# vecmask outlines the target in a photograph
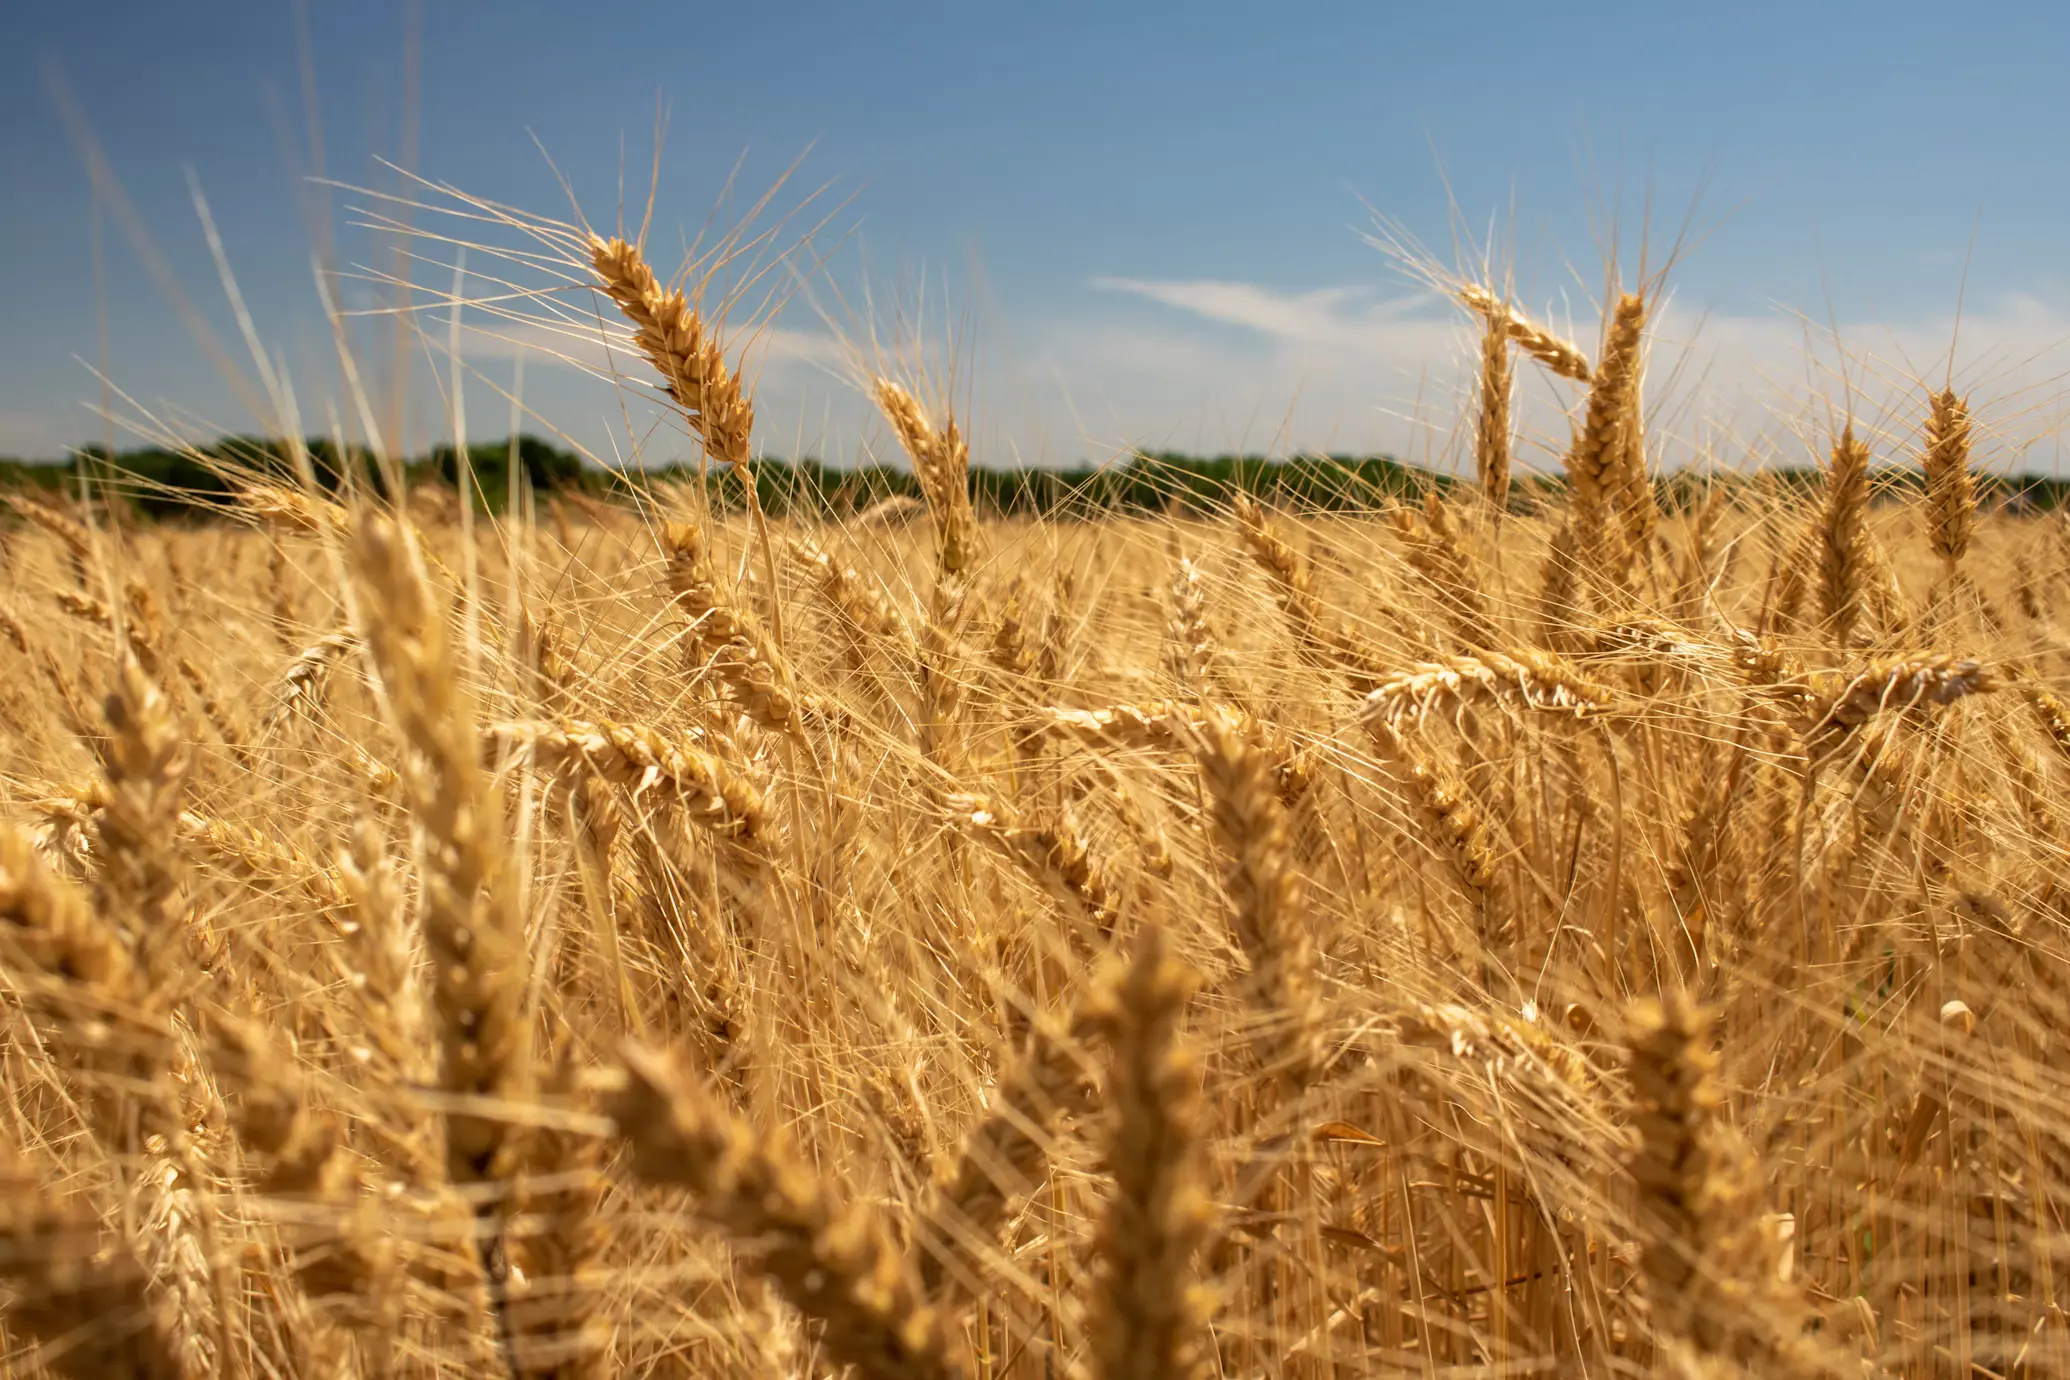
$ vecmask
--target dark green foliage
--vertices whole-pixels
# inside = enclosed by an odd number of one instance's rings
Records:
[[[1274,507],[1315,512],[1369,512],[1457,481],[1383,456],[1306,455],[1283,459],[1252,455],[1199,457],[1167,452],[1138,452],[1109,465],[1072,468],[972,469],[972,501],[982,515],[1069,518],[1123,513],[1207,515],[1224,510],[1239,489]],[[234,474],[299,485],[288,445],[265,437],[231,437],[192,451],[141,449],[110,454],[87,446],[66,462],[39,463],[0,458],[0,487],[74,491],[83,476],[100,495],[125,497],[142,517],[204,516],[231,501]],[[731,510],[745,506],[741,479],[728,470],[682,465],[640,472],[631,481],[587,465],[577,455],[534,435],[471,446],[466,458],[477,503],[490,511],[502,511],[510,497],[513,458],[527,487],[542,496],[574,490],[609,498],[632,485],[705,484],[716,507]],[[761,506],[770,513],[803,516],[852,516],[894,497],[919,498],[918,484],[906,468],[833,466],[810,457],[792,461],[763,458],[754,467]],[[1982,474],[1977,484],[1980,503],[2021,511],[2052,510],[2070,503],[2070,479]],[[353,482],[378,492],[386,488],[370,453],[312,439],[306,449],[319,488],[334,493]],[[1665,511],[1686,511],[1713,484],[1752,493],[1750,475],[1734,471],[1681,471],[1656,480]],[[462,468],[455,448],[443,445],[403,466],[405,483],[456,485]],[[1559,491],[1557,477],[1520,474],[1511,494],[1512,511],[1533,512]],[[1892,467],[1876,471],[1877,498],[1910,492],[1921,483],[1916,468]],[[1783,470],[1770,480],[1799,497],[1824,482],[1817,469]]]
[[[71,466],[43,462],[27,461],[11,457],[0,457],[0,489],[55,492],[64,487],[73,472]]]
[[[1385,457],[1304,456],[1282,461],[1257,456],[1201,458],[1168,453],[1138,454],[1104,467],[992,469],[974,467],[970,477],[973,503],[981,514],[1080,517],[1126,512],[1143,514],[1206,513],[1226,508],[1231,493],[1239,488],[1276,505],[1319,511],[1368,511],[1433,484],[1450,485],[1450,477],[1430,475]],[[757,465],[758,497],[766,511],[832,514],[855,513],[896,496],[919,498],[920,490],[909,470],[884,468],[846,469],[808,458],[792,463],[765,459]],[[744,497],[738,478],[729,473],[712,473],[705,480],[719,507],[739,507]],[[695,470],[664,470],[647,476],[665,482],[697,482]]]
[[[68,462],[20,465],[20,480],[46,488],[75,487],[77,478],[86,478],[99,493],[124,496],[141,515],[156,517],[192,514],[229,503],[234,493],[232,474],[298,487],[301,483],[290,446],[282,440],[238,435],[224,438],[208,446],[178,451],[145,447],[111,454],[99,446],[86,446]],[[310,470],[321,490],[334,493],[346,485],[349,470],[356,469],[360,482],[379,490],[382,486],[371,455],[361,450],[342,450],[328,439],[306,442]],[[0,469],[0,482],[17,481],[18,475]]]
[[[527,483],[537,492],[584,486],[585,469],[579,457],[532,435],[522,435],[510,441],[470,445],[466,454],[478,497],[490,508],[501,508],[508,499],[513,457],[521,467]],[[425,462],[413,468],[427,468],[448,485],[456,485],[459,477],[458,451],[448,443],[435,448]]]

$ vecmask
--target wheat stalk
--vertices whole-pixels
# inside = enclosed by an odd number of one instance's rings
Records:
[[[937,427],[905,385],[881,376],[872,383],[871,394],[912,463],[935,530],[938,571],[957,578],[968,574],[977,552],[977,526],[968,491],[969,450],[952,415]]]

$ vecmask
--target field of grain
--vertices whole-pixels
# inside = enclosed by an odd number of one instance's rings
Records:
[[[2070,991],[2070,711],[2061,700],[2070,527],[1977,508],[1965,400],[1922,385],[1910,419],[1834,429],[1820,488],[1724,477],[1671,510],[1652,481],[1639,384],[1647,300],[1612,300],[1599,343],[1569,345],[1475,288],[1459,295],[1484,342],[1479,400],[1458,421],[1476,478],[1368,517],[1267,511],[1236,492],[1217,517],[1006,523],[972,510],[962,435],[916,380],[864,382],[919,473],[927,510],[904,521],[812,522],[709,510],[700,489],[474,513],[433,495],[396,506],[244,476],[237,511],[208,525],[142,524],[109,507],[11,499],[0,632],[5,824],[0,824],[0,1266],[5,1376],[684,1376],[1152,1380],[1215,1376],[2038,1376],[2070,1374],[2070,1111],[2059,1041]],[[716,465],[753,465],[753,409],[692,303],[666,291],[632,245],[596,240],[588,267],[627,320],[628,387],[658,380]],[[1559,502],[1510,504],[1511,391],[1526,368],[1563,379],[1575,425]]]

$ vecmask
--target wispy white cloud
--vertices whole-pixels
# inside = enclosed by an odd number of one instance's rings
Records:
[[[466,357],[494,359],[526,358],[528,362],[564,365],[600,374],[623,373],[638,365],[629,334],[578,319],[566,322],[485,320],[472,323],[463,315],[466,330],[462,350]],[[837,368],[843,359],[839,342],[824,333],[772,325],[763,327],[741,340],[732,355],[752,368],[810,367]]]
[[[1245,282],[1106,277],[1091,286],[1165,308],[1150,315],[1121,303],[1101,320],[1053,320],[1043,332],[1051,378],[1089,451],[1182,438],[1192,448],[1377,449],[1435,461],[1462,455],[1477,353],[1470,325],[1456,309],[1429,294],[1390,297],[1367,285],[1343,285],[1291,291]],[[1926,384],[1946,378],[1951,343],[1956,355],[1955,387],[1976,392],[1997,464],[2040,463],[2037,443],[2053,437],[2070,360],[2070,311],[2035,294],[1971,304],[1959,324],[1952,313],[1900,321],[1811,322],[1788,314],[1713,314],[1671,297],[1651,321],[1648,384],[1658,435],[1674,459],[1708,446],[1727,460],[1767,452],[1800,462],[1838,414],[1849,413],[1894,455],[1911,444]],[[1548,460],[1564,445],[1575,389],[1526,370],[1519,405],[1520,427]],[[1597,330],[1587,321],[1572,332],[1593,353]]]
[[[1131,294],[1214,321],[1245,327],[1281,341],[1303,345],[1356,347],[1386,342],[1391,327],[1398,326],[1409,313],[1433,301],[1426,293],[1383,300],[1368,285],[1340,286],[1292,293],[1241,282],[1208,280],[1162,281],[1102,276],[1092,281],[1095,288]]]

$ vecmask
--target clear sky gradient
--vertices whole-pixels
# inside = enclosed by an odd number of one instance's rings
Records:
[[[2054,469],[2053,430],[2070,296],[2061,265],[2070,198],[2061,71],[2070,53],[2070,6],[1906,4],[1148,4],[563,4],[424,0],[416,168],[426,177],[551,216],[569,212],[542,145],[598,225],[614,222],[622,156],[630,195],[644,196],[658,99],[669,105],[654,245],[664,263],[705,220],[736,161],[743,190],[758,191],[810,146],[795,188],[829,184],[816,291],[851,328],[867,283],[881,319],[924,284],[933,326],[956,326],[982,458],[1074,463],[1138,444],[1206,451],[1321,446],[1447,459],[1463,324],[1361,238],[1374,207],[1450,261],[1455,219],[1514,248],[1519,296],[1594,345],[1607,228],[1635,256],[1649,209],[1656,253],[1691,213],[1704,234],[1670,275],[1654,376],[1688,395],[1674,417],[1684,443],[1739,447],[1792,430],[1804,397],[1840,386],[1807,357],[1804,317],[1840,328],[1864,401],[1895,441],[1909,420],[1880,394],[1947,370],[2000,410],[2003,461]],[[236,334],[189,195],[188,168],[207,198],[267,349],[290,367],[311,413],[327,405],[329,335],[312,282],[308,111],[291,0],[17,2],[0,7],[0,454],[52,455],[102,436],[93,195],[51,76],[67,85],[168,271],[227,341]],[[412,9],[393,0],[308,0],[313,79],[326,171],[339,181],[395,186],[374,159],[401,157]],[[191,433],[262,428],[203,354],[117,220],[103,220],[107,357],[114,384]],[[767,449],[851,458],[874,443],[816,313],[795,302],[758,373]],[[597,454],[670,448],[627,421],[611,391],[542,356],[526,364],[524,401]],[[343,266],[387,263],[341,192],[329,204]],[[415,443],[450,425],[427,373],[411,385]],[[469,390],[469,431],[502,433],[509,406],[488,387]],[[512,350],[468,348],[482,378],[512,386]]]

